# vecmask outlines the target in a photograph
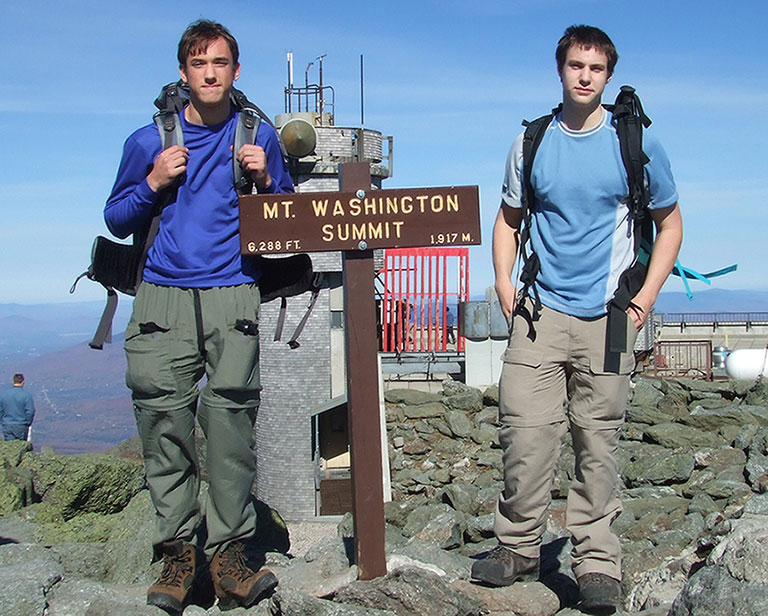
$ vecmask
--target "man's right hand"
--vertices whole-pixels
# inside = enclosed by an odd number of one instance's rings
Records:
[[[170,186],[175,180],[178,177],[185,173],[188,156],[188,148],[178,145],[174,145],[162,151],[155,160],[152,171],[148,174],[147,181],[148,185],[154,192],[158,192]]]
[[[495,286],[496,291],[499,298],[502,311],[506,318],[509,319],[514,309],[516,303],[517,293],[516,289],[509,279],[504,280],[497,280]]]

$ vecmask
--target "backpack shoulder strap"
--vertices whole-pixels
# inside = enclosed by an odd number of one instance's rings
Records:
[[[533,323],[539,319],[542,306],[535,282],[540,268],[540,262],[537,256],[530,247],[530,231],[532,220],[532,212],[535,202],[535,193],[531,182],[533,162],[537,151],[547,130],[556,114],[560,112],[562,105],[558,105],[551,112],[532,121],[524,121],[525,131],[523,137],[523,174],[521,192],[523,223],[520,231],[519,248],[519,258],[522,262],[520,277],[521,286],[519,290],[516,305],[516,309],[525,319],[529,327],[528,335],[531,340],[535,340],[535,331]],[[530,291],[533,295],[533,308],[530,312],[525,305],[524,299],[528,296]]]
[[[644,169],[649,160],[643,150],[643,129],[651,126],[651,120],[644,112],[639,98],[633,87],[625,85],[621,87],[614,105],[605,107],[612,113],[611,123],[617,133],[622,161],[626,173],[629,192],[628,198],[629,220],[628,236],[633,234],[635,259],[633,265],[621,274],[616,292],[608,306],[606,345],[604,368],[606,372],[619,373],[620,354],[628,351],[626,343],[627,320],[625,312],[645,280],[647,265],[637,258],[644,243],[649,247],[653,238],[653,224],[648,212],[650,197]]]
[[[178,115],[183,109],[189,99],[188,89],[182,81],[170,83],[163,87],[159,96],[153,101],[158,110],[154,115],[153,119],[159,130],[163,150],[174,145],[184,145],[183,133]]]
[[[237,110],[242,110],[246,109],[249,110],[274,129],[275,127],[269,116],[256,105],[249,100],[243,92],[233,87],[230,96],[232,102]]]
[[[257,133],[260,122],[264,121],[275,130],[283,159],[287,161],[287,154],[281,138],[274,124],[266,113],[261,110],[258,106],[251,102],[243,92],[233,87],[231,92],[230,99],[240,115],[236,130],[234,146],[234,154],[245,143],[255,143]],[[233,163],[234,167],[235,186],[239,194],[248,194],[252,189],[252,184],[235,159]],[[251,123],[255,124],[251,130],[247,125]],[[249,135],[252,130],[252,137]]]
[[[162,145],[162,149],[164,150],[174,145],[184,145],[184,141],[183,132],[180,123],[178,113],[174,111],[159,111],[154,114],[153,119],[158,128]]]
[[[288,346],[292,349],[298,348],[300,346],[298,339],[306,324],[312,312],[320,293],[324,278],[323,272],[314,272],[310,286],[311,297],[304,315],[297,325],[291,338],[288,342]],[[276,339],[280,338],[276,334]]]
[[[184,138],[179,115],[189,100],[189,86],[180,80],[165,85],[153,104],[159,109],[152,117],[158,128],[163,151],[174,145],[184,146]],[[175,182],[171,188],[165,189],[163,194],[156,204],[153,216],[149,223],[142,232],[134,235],[134,244],[143,247],[138,264],[137,281],[136,291],[141,281],[144,265],[150,248],[158,232],[162,212],[165,207],[173,198]]]
[[[235,189],[240,194],[249,194],[252,190],[253,183],[240,164],[237,158],[237,153],[244,144],[255,144],[258,129],[262,118],[247,107],[238,111],[233,146],[233,169]]]
[[[559,113],[562,108],[562,104],[554,108],[551,112],[532,121],[524,121],[525,130],[523,138],[523,176],[522,199],[524,214],[527,209],[529,213],[534,204],[535,198],[531,182],[531,176],[533,161],[546,131],[555,116]]]
[[[617,132],[622,160],[626,171],[629,189],[630,202],[629,207],[633,216],[642,216],[650,201],[650,196],[645,179],[644,166],[650,161],[643,150],[643,129],[651,126],[651,120],[644,112],[640,101],[634,89],[626,85],[621,88],[614,105],[607,108],[612,112],[611,122]]]

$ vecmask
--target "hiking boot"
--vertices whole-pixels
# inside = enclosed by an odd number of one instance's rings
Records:
[[[219,610],[227,610],[239,606],[246,608],[253,606],[260,600],[270,594],[273,589],[277,586],[278,580],[272,572],[263,568],[255,572],[247,564],[243,542],[234,542],[224,549],[220,549],[215,553],[210,562],[210,572],[216,594],[219,598]]]
[[[471,571],[471,580],[492,586],[507,586],[519,581],[537,581],[539,576],[539,559],[520,556],[510,548],[503,545],[498,545],[484,558],[473,563]]]
[[[580,593],[580,601],[579,606],[582,610],[592,612],[603,613],[615,611],[622,604],[621,595],[621,585],[619,581],[607,575],[599,573],[588,573],[581,576],[577,579]]]
[[[193,585],[195,572],[195,549],[193,545],[186,544],[180,540],[163,543],[160,548],[164,565],[158,580],[147,590],[147,604],[158,607],[172,614],[182,613],[189,593]]]

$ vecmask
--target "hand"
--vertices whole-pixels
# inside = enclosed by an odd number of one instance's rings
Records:
[[[507,280],[496,281],[495,288],[500,301],[502,311],[506,318],[509,319],[515,307],[517,295],[517,292],[510,280],[506,279]]]
[[[637,295],[632,301],[626,311],[633,321],[638,332],[643,327],[648,316],[649,310]]]
[[[267,188],[271,183],[271,179],[268,169],[266,155],[262,147],[250,144],[245,144],[237,151],[237,159],[240,164],[260,189]]]
[[[188,159],[188,149],[182,146],[174,145],[162,151],[155,160],[152,170],[147,178],[147,183],[154,192],[158,192],[170,186],[177,178],[185,173]]]

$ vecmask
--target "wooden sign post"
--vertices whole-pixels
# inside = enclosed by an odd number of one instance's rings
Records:
[[[343,251],[344,296],[348,410],[355,537],[360,580],[386,575],[385,536],[382,475],[382,453],[379,413],[379,389],[374,282],[373,249],[385,248],[480,244],[479,193],[476,186],[382,190],[370,190],[370,165],[366,162],[341,164],[341,192],[305,193],[269,195],[245,195],[240,198],[241,251],[243,255],[338,251]]]

